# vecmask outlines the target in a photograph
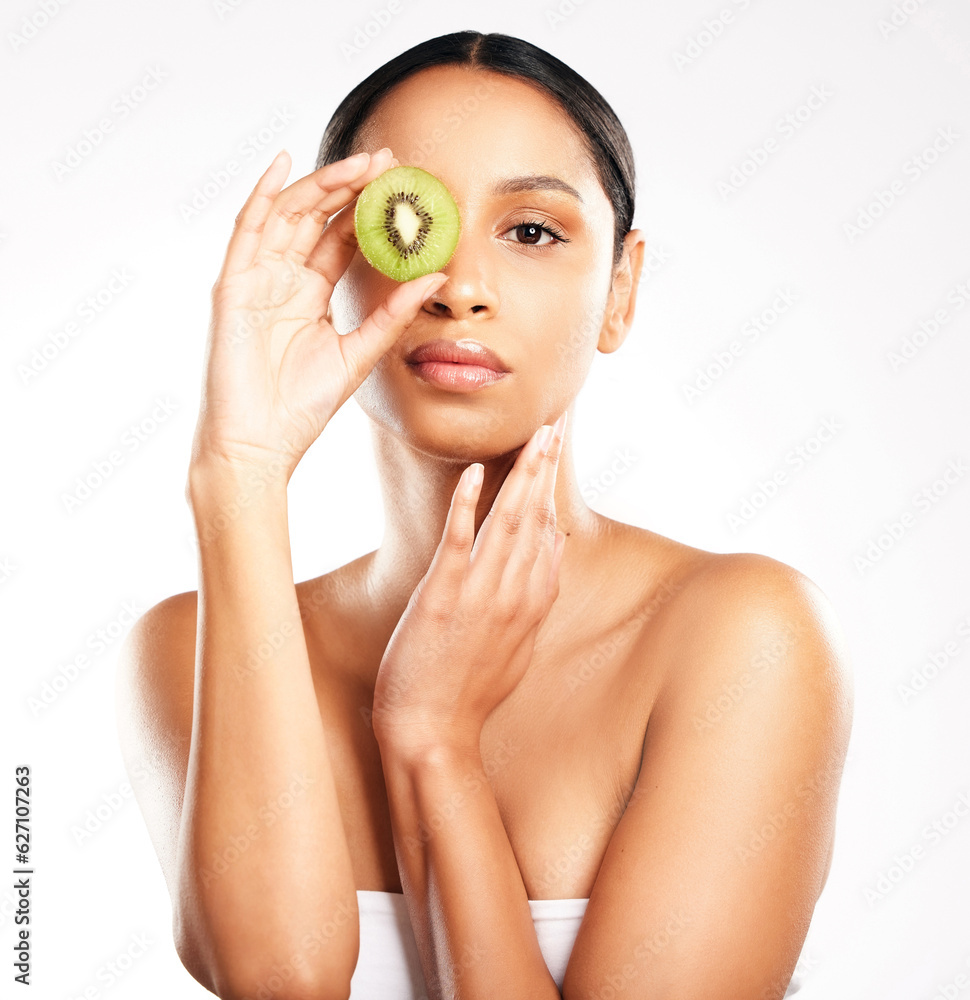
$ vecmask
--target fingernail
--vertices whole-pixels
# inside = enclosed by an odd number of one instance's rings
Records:
[[[567,417],[567,411],[564,411],[563,413],[553,426],[556,439],[561,440],[563,436]]]
[[[447,280],[447,276],[438,276],[429,283],[422,297],[422,303],[426,302]]]
[[[544,425],[540,431],[537,442],[540,453],[544,455],[548,452],[553,436],[554,430],[554,426]]]
[[[384,153],[391,154],[391,149],[388,147],[383,147],[372,155],[376,156]]]

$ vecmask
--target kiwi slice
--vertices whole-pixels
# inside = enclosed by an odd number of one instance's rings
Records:
[[[452,257],[460,236],[460,218],[456,203],[445,185],[433,175],[418,167],[402,165],[389,169],[366,185],[357,198],[354,218],[357,241],[364,256],[373,267],[394,280],[403,282],[440,270]]]

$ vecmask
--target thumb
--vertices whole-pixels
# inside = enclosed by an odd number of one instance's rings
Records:
[[[448,276],[436,273],[398,285],[364,321],[358,328],[338,339],[344,361],[355,380],[362,380],[414,319],[423,302],[448,280]]]

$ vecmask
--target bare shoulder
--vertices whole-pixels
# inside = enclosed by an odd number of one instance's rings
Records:
[[[664,624],[665,673],[655,708],[655,731],[689,725],[698,734],[730,717],[736,725],[745,721],[768,736],[779,713],[787,720],[786,742],[795,754],[799,745],[826,744],[833,759],[844,759],[851,727],[853,695],[847,641],[835,610],[823,590],[800,570],[768,556],[754,553],[706,553],[691,559],[676,596],[669,601]]]
[[[805,666],[815,663],[820,669],[837,669],[847,664],[846,645],[840,622],[830,601],[820,587],[798,569],[766,555],[754,553],[706,553],[706,558],[695,561],[685,582],[682,599],[672,607],[691,649],[727,652],[753,646],[765,655],[780,644],[786,648],[800,647],[814,650],[819,656],[806,658]]]
[[[613,522],[610,530],[619,537],[632,565],[645,567],[637,586],[640,612],[651,626],[643,631],[642,668],[663,671],[660,695],[670,701],[683,694],[693,701],[698,693],[728,687],[737,694],[737,687],[763,679],[770,672],[776,684],[788,685],[788,694],[816,699],[823,687],[828,690],[829,710],[847,717],[852,699],[847,646],[841,624],[831,602],[819,586],[801,571],[772,557],[752,552],[718,553],[692,547],[640,528]]]
[[[171,596],[155,604],[136,621],[119,651],[116,680],[117,723],[122,752],[130,780],[171,893],[175,890],[175,861],[179,819],[181,812],[192,726],[197,608],[196,590]]]

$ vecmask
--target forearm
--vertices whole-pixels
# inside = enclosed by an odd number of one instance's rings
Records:
[[[218,973],[232,975],[242,966],[241,983],[255,985],[276,964],[288,963],[313,983],[322,975],[348,978],[357,959],[358,929],[355,885],[326,742],[312,678],[291,565],[285,482],[256,487],[242,475],[193,469],[189,479],[190,500],[199,540],[199,583],[195,694],[193,724],[178,849],[180,874],[183,932],[194,935]]]
[[[381,752],[397,857],[414,932],[431,997],[437,1000],[455,997],[512,1000],[558,1000],[560,994],[539,948],[526,890],[477,747],[442,747],[418,753],[397,751],[382,741]]]

